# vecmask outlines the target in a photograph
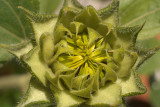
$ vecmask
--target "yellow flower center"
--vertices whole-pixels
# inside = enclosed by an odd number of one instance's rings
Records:
[[[106,51],[100,48],[101,47],[103,43],[103,39],[102,38],[93,42],[94,43],[89,44],[90,39],[86,33],[81,34],[83,35],[79,35],[73,34],[73,36],[71,37],[66,37],[67,47],[66,49],[70,50],[70,52],[66,53],[60,55],[58,59],[61,63],[68,67],[72,69],[75,69],[79,67],[79,71],[78,75],[90,74],[88,75],[92,76],[96,71],[97,67],[97,63],[104,62],[106,62],[107,57],[106,56]]]

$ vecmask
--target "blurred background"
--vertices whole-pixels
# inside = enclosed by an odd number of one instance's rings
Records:
[[[4,0],[0,0],[0,44],[13,44],[18,43],[20,39],[32,38],[33,35],[29,24],[24,15],[17,7],[22,6],[37,13],[45,14],[49,14],[58,13],[63,3],[63,0]],[[127,26],[140,25],[146,22],[144,29],[140,32],[136,45],[146,49],[156,48],[154,47],[160,46],[160,0],[120,0],[120,4],[119,15],[120,19],[119,26]],[[15,107],[22,97],[25,91],[31,75],[27,73],[27,71],[19,61],[6,51],[0,48],[0,107]],[[140,75],[144,84],[148,90],[146,94],[137,96],[131,97],[126,98],[126,103],[127,107],[160,107],[160,50],[152,57],[143,64],[137,71]],[[106,7],[113,0],[77,0],[85,6],[89,5],[93,5],[97,10]],[[26,31],[22,30],[25,29]]]

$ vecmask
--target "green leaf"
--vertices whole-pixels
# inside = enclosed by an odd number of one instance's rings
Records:
[[[56,11],[56,10],[59,6],[63,0],[40,0],[40,14],[51,14]]]
[[[21,42],[25,39],[30,38],[31,36],[32,31],[30,25],[27,20],[23,13],[17,7],[20,5],[29,9],[33,11],[37,12],[39,8],[39,4],[38,0],[18,0],[14,1],[8,0],[0,0],[0,19],[0,44],[16,44]],[[0,49],[0,62],[3,62],[11,59],[12,58],[14,57],[9,54],[9,53],[2,49]],[[5,57],[8,56],[10,57]]]
[[[39,51],[40,53],[40,48],[38,47],[33,48],[32,50],[22,57],[22,60],[26,63],[28,67],[31,71],[31,73],[39,79],[44,86],[48,85],[47,84],[46,73],[49,72],[49,73],[52,72],[51,70],[45,62],[40,58],[40,54]]]
[[[86,100],[84,100],[79,97],[73,95],[69,92],[64,90],[62,91],[56,91],[55,93],[54,89],[55,91],[55,88],[52,84],[51,86],[52,91],[53,89],[53,93],[57,103],[57,107],[68,107],[77,106],[84,102]]]
[[[160,42],[157,41],[156,36],[158,36],[159,33],[160,35],[160,24],[159,20],[160,12],[160,1],[158,0],[151,0],[153,1],[147,0],[121,0],[120,3],[120,21],[120,25],[123,26],[129,26],[138,25],[144,23],[145,20],[146,22],[146,23],[144,27],[140,33],[137,39],[137,46],[139,46],[147,48],[152,48],[158,46],[160,43]]]
[[[0,48],[0,68],[4,66],[3,65],[8,61],[11,60],[14,56],[4,49]]]
[[[11,88],[7,89],[1,89],[0,94],[0,105],[3,107],[13,107],[11,106],[18,104],[16,103],[20,100],[20,96],[23,94],[19,91],[21,90],[16,89],[12,89]]]
[[[17,107],[34,107],[32,106],[37,107],[48,107],[48,106],[53,104],[53,102],[51,102],[51,99],[52,97],[49,92],[51,92],[43,86],[38,80],[32,77],[31,82],[30,80],[30,84],[26,93],[21,101],[18,105]]]
[[[87,102],[85,102],[89,105],[94,106],[92,107],[96,106],[94,107],[101,106],[116,106],[122,103],[121,92],[121,87],[119,85],[111,83],[112,84],[108,83],[109,84],[105,86],[100,88],[98,92],[94,94],[92,98]]]
[[[143,85],[141,81],[141,80],[136,72],[132,71],[131,72],[130,76],[125,78],[121,78],[117,79],[117,82],[116,83],[120,85],[122,89],[122,96],[132,96],[142,94],[146,92],[146,89]]]
[[[140,59],[139,57],[137,64],[136,62],[137,66],[136,64],[137,67],[136,68],[138,73],[142,74],[149,75],[153,74],[156,69],[159,69],[160,61],[160,52],[158,48],[153,49],[149,50],[147,48],[147,52],[143,53],[141,53]]]

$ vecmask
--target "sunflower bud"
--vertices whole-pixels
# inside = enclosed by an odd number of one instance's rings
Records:
[[[21,102],[19,106],[26,105],[39,104],[43,101],[46,103],[52,102],[54,100],[49,98],[47,93],[53,93],[57,106],[58,107],[68,107],[80,105],[97,106],[123,106],[124,104],[123,97],[136,95],[145,93],[146,89],[142,84],[140,79],[135,71],[147,58],[154,54],[157,49],[149,52],[139,48],[135,47],[136,39],[143,26],[125,27],[118,27],[118,11],[119,1],[115,0],[107,7],[103,9],[99,10],[95,10],[95,8],[91,6],[84,7],[79,3],[75,0],[65,0],[64,5],[60,12],[58,17],[51,15],[39,15],[31,12],[21,7],[20,8],[25,12],[27,16],[30,20],[33,28],[36,44],[36,46],[31,47],[27,47],[31,45],[29,41],[26,46],[17,45],[18,49],[13,47],[1,46],[7,48],[11,52],[17,56],[17,49],[19,53],[24,50],[31,50],[26,53],[22,52],[22,53],[19,57],[23,63],[25,63],[31,72],[43,85],[43,89],[36,87],[31,87],[35,85],[35,79],[31,80],[30,86],[28,93],[32,93],[32,91],[37,89],[39,91],[34,91],[33,93],[36,97],[40,92],[42,99],[26,94],[28,100]],[[50,88],[51,92],[46,89]]]

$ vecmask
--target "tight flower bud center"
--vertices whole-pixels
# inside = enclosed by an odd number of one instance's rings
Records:
[[[88,34],[84,32],[84,33],[76,35],[77,34],[72,34],[72,37],[66,36],[66,40],[65,40],[67,45],[66,49],[70,50],[69,51],[68,53],[61,54],[58,59],[59,62],[63,64],[69,68],[74,69],[79,68],[79,72],[78,75],[83,75],[87,74],[91,76],[95,74],[97,67],[98,65],[99,67],[99,63],[103,63],[107,64],[107,60],[106,51],[102,48],[103,46],[103,39],[101,38],[97,39],[93,41],[90,41],[93,39],[88,37],[90,36]]]

